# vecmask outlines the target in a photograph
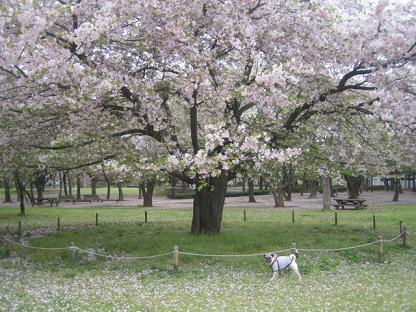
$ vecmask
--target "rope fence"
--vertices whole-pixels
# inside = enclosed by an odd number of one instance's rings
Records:
[[[10,256],[10,245],[14,245],[23,248],[38,250],[68,250],[70,253],[72,263],[75,264],[75,258],[76,252],[87,254],[114,260],[136,260],[151,259],[163,257],[171,255],[172,259],[172,263],[174,270],[177,270],[179,266],[179,255],[189,256],[204,257],[232,258],[235,257],[250,257],[261,256],[270,252],[246,254],[209,254],[180,251],[178,245],[174,246],[172,251],[154,255],[144,256],[117,256],[98,253],[92,250],[89,250],[78,247],[72,242],[70,247],[40,247],[32,246],[14,241],[7,235],[3,241],[6,248],[6,256]],[[396,236],[390,239],[385,240],[381,235],[379,239],[371,242],[348,247],[336,248],[311,249],[307,248],[297,248],[296,243],[292,243],[291,248],[273,252],[278,254],[290,251],[291,253],[295,253],[295,251],[308,252],[333,252],[349,250],[360,248],[376,244],[378,244],[378,254],[380,261],[384,255],[384,243],[392,243],[400,239],[403,241],[402,246],[405,247],[407,238],[410,236],[405,227],[401,227],[401,232]]]

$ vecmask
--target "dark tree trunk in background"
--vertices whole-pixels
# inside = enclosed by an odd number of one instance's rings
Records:
[[[389,181],[385,176],[384,179],[384,186],[386,191],[388,192],[389,190]]]
[[[322,177],[323,193],[323,210],[330,210],[331,206],[331,178],[329,177]]]
[[[81,200],[81,176],[77,176],[76,181],[77,194],[76,195],[76,200]]]
[[[291,201],[292,197],[292,193],[293,175],[293,165],[283,166],[283,179],[284,191],[284,196],[286,201]]]
[[[154,185],[155,185],[153,181],[148,181],[146,184],[141,182],[140,187],[143,197],[143,207],[153,207],[153,199]]]
[[[11,196],[10,178],[6,177],[8,178],[3,178],[4,188],[4,203],[11,203],[13,202]]]
[[[334,187],[332,182],[332,178],[330,178],[330,197],[336,197],[336,191]]]
[[[29,198],[31,199],[32,204],[36,203],[35,202],[34,189],[33,181],[32,183],[31,181],[29,185],[30,185],[29,194],[30,194]]]
[[[366,192],[368,192],[369,188],[369,178],[367,177],[365,177],[363,185],[363,190]]]
[[[263,190],[263,182],[264,184],[263,178],[261,175],[259,178],[259,190]]]
[[[412,191],[415,192],[416,192],[416,178],[415,173],[413,173],[412,178],[412,183],[413,181],[412,187]]]
[[[242,189],[243,193],[244,193],[246,189],[245,185],[246,181],[245,178],[242,178]]]
[[[94,177],[91,177],[90,183],[91,189],[91,194],[93,195],[97,195],[97,191],[96,190],[97,188],[98,178]]]
[[[17,191],[19,195],[20,205],[20,215],[23,216],[25,215],[25,204],[24,200],[25,198],[24,191],[25,187],[23,182],[20,178],[18,174],[16,174],[15,180],[16,178]]]
[[[59,197],[63,196],[62,195],[63,179],[62,174],[63,173],[59,172]]]
[[[370,180],[370,191],[373,192],[374,191],[373,186],[373,178],[371,175]]]
[[[392,180],[391,178],[392,184],[392,186],[394,191],[394,195],[392,200],[393,202],[398,201],[399,197],[400,189],[400,179],[394,178]]]
[[[285,201],[291,201],[292,199],[292,187],[290,183],[285,189],[284,195]]]
[[[68,173],[66,170],[63,174],[62,181],[63,181],[63,185],[64,195],[67,196],[68,196],[67,180],[67,177]]]
[[[317,182],[315,181],[309,181],[309,183],[310,193],[308,198],[316,198],[317,196]]]
[[[124,196],[122,188],[122,182],[117,182],[117,185],[116,183],[118,190],[118,201],[124,201]]]
[[[252,179],[249,179],[248,181],[249,197],[249,202],[256,202],[254,195],[254,184]]]
[[[107,192],[106,199],[109,200],[110,200],[111,196],[111,182],[109,178],[107,173],[105,171],[103,166],[103,176],[105,181],[107,185]]]
[[[72,178],[69,171],[67,175],[68,181],[68,195],[71,196],[72,196]]]
[[[17,182],[15,178],[15,184],[17,199],[17,201],[20,201],[20,196],[19,187]]]
[[[139,192],[138,199],[142,199],[142,191],[139,185]],[[173,197],[172,196],[172,198],[173,198]]]
[[[200,190],[197,186],[193,203],[193,215],[191,232],[195,234],[200,233],[219,233],[221,229],[222,217],[226,191],[227,189],[228,173],[223,172],[220,176],[208,178],[206,183],[209,184]]]
[[[303,196],[306,189],[306,183],[305,179],[302,179],[302,184],[300,188],[300,196]]]
[[[349,197],[351,199],[358,198],[360,193],[360,188],[363,181],[363,176],[357,176],[359,177],[351,176],[346,176],[345,178],[347,182],[347,185]]]
[[[43,195],[45,187],[46,184],[49,179],[48,180],[48,176],[46,172],[42,171],[43,172],[39,172],[35,175],[33,183],[37,191],[37,202],[40,203],[41,203],[43,199]]]
[[[43,198],[44,186],[42,185],[35,185],[37,192],[37,202],[40,203],[42,202]]]

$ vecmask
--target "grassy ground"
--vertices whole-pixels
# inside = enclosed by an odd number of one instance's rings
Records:
[[[136,187],[123,187],[123,192],[124,196],[134,197],[138,197],[139,193],[139,189]],[[45,195],[53,195],[57,196],[59,193],[59,187],[55,187],[54,189],[48,187],[45,191]],[[106,197],[107,192],[107,187],[100,187],[96,189],[98,196]],[[111,198],[118,199],[118,190],[116,186],[112,186],[110,190]],[[168,191],[163,187],[156,187],[154,194],[157,195],[165,195]],[[81,188],[81,195],[87,194],[91,194],[91,187]],[[15,201],[16,199],[16,189],[11,189],[12,200]],[[0,197],[2,201],[4,198],[4,189],[0,187]],[[76,194],[76,187],[74,186],[71,193],[75,196]],[[35,197],[36,195],[36,188],[35,191]]]
[[[171,271],[170,256],[143,260],[109,260],[76,253],[76,265],[72,267],[69,251],[24,250],[16,245],[12,249],[13,258],[0,261],[0,275],[4,278],[0,288],[0,311],[123,311],[276,311],[416,311],[416,253],[411,235],[408,248],[402,248],[398,242],[386,244],[384,261],[378,261],[377,244],[340,252],[302,252],[298,262],[304,280],[300,284],[288,275],[274,282],[269,281],[270,273],[261,256],[230,258],[211,258],[180,255],[180,267],[178,272]],[[381,235],[387,239],[397,236],[400,219],[413,232],[416,222],[415,205],[398,205],[363,211],[338,211],[338,225],[334,226],[334,212],[296,211],[294,224],[291,218],[291,211],[261,208],[247,208],[247,221],[243,221],[243,209],[231,208],[225,210],[222,233],[218,236],[189,234],[191,215],[191,209],[147,209],[149,222],[144,224],[144,208],[103,208],[99,209],[29,208],[27,217],[19,218],[16,209],[0,209],[0,227],[3,234],[6,224],[12,225],[15,233],[17,221],[22,220],[25,231],[24,238],[31,246],[46,247],[64,247],[73,242],[81,248],[105,254],[135,256],[144,256],[170,252],[173,245],[179,245],[180,251],[213,254],[248,254],[287,249],[293,241],[300,248],[320,249],[346,247],[374,241]],[[59,232],[55,232],[57,216],[65,228]],[[100,225],[95,227],[95,213],[99,214]],[[372,215],[376,215],[376,229],[373,229]],[[4,256],[4,248],[0,248],[0,256]]]

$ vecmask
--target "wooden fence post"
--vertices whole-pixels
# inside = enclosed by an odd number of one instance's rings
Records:
[[[405,247],[406,247],[406,242],[407,236],[406,227],[403,227],[403,229],[401,233],[402,233],[402,243],[403,241],[402,246]]]
[[[380,234],[379,239],[379,249],[378,251],[379,261],[382,261],[384,254],[384,245],[383,238]]]
[[[377,216],[373,215],[373,229],[376,229],[376,217]]]
[[[295,213],[293,209],[292,211],[292,223],[296,222],[295,221]]]
[[[98,218],[98,213],[96,213],[96,224],[94,225],[98,226],[99,223]]]
[[[296,247],[296,243],[292,243],[291,246],[291,254],[295,254],[297,249]]]
[[[9,234],[7,234],[4,241],[5,247],[5,257],[10,257],[10,239]]]
[[[176,271],[178,270],[179,264],[179,250],[178,245],[174,245],[176,246],[173,246],[172,258],[173,270]]]
[[[60,221],[60,217],[57,217],[57,231],[60,231],[61,229]]]
[[[145,213],[145,223],[148,223],[148,215],[146,210]]]
[[[74,266],[75,264],[76,250],[74,242],[71,242],[70,250],[71,264],[72,265]]]
[[[337,216],[337,212],[334,212],[335,226],[337,226],[338,220]]]
[[[245,222],[246,220],[246,210],[243,210],[244,220]]]
[[[22,221],[18,221],[18,237],[20,238],[22,235]]]

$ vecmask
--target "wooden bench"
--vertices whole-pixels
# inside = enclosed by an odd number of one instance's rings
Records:
[[[84,201],[88,201],[90,202],[95,201],[102,202],[101,198],[97,195],[94,195],[91,194],[87,195],[83,195]]]
[[[340,209],[345,210],[353,210],[364,209],[368,206],[365,202],[367,201],[364,199],[347,199],[335,198],[336,204],[332,205],[338,210]]]
[[[59,197],[59,202],[70,202],[74,203],[75,199],[72,195],[62,195],[60,196]]]

